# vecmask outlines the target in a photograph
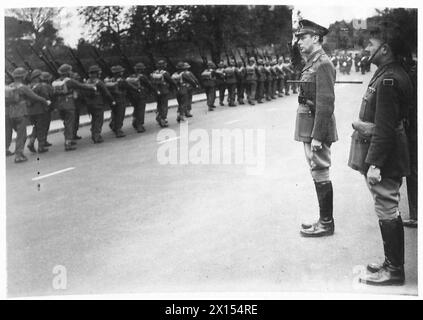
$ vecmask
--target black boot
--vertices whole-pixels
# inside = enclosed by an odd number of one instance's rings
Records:
[[[319,219],[316,223],[312,224],[302,224],[301,227],[302,228],[300,232],[302,236],[307,237],[319,237],[333,235],[335,228],[333,216],[333,190],[331,181],[325,181],[323,182],[315,182],[315,186],[319,204],[319,209],[320,215]]]
[[[381,265],[373,264],[369,264],[367,268],[370,272],[360,277],[360,282],[371,285],[378,285],[382,286],[391,285],[403,285],[405,281],[404,268],[404,232],[402,219],[399,215],[396,219],[388,220],[379,220],[384,248],[385,260]]]
[[[30,137],[27,147],[32,153],[36,153],[36,150],[34,145],[35,143],[35,138],[31,137]]]

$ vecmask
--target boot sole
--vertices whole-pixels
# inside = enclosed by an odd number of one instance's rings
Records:
[[[334,232],[330,232],[314,234],[312,233],[304,233],[300,231],[301,236],[306,238],[309,237],[307,238],[312,238],[323,237],[330,236],[334,235]]]
[[[359,279],[359,282],[367,285],[378,286],[401,286],[405,284],[405,280],[399,281],[401,280],[393,280],[382,282],[376,282]]]

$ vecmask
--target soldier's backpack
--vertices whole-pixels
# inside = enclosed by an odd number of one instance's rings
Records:
[[[22,95],[19,88],[23,87],[23,84],[11,83],[5,87],[6,114],[11,118],[16,118],[25,116],[27,113],[27,102]]]
[[[112,78],[105,78],[104,81],[105,85],[111,94],[115,96],[116,95],[120,93],[118,83],[119,85],[118,79]]]
[[[9,105],[17,104],[20,100],[21,95],[20,97],[19,89],[22,85],[23,84],[18,85],[15,83],[11,83],[6,86],[5,87],[5,102],[7,107],[11,106]]]
[[[72,90],[69,89],[67,85],[67,82],[71,79],[67,77],[63,79],[56,79],[56,80],[52,82],[53,92],[54,95],[59,96],[65,96],[71,94],[72,94]]]
[[[184,71],[180,73],[176,72],[170,76],[177,86],[178,90],[179,93],[183,94],[187,93],[187,84],[183,78]]]
[[[97,90],[93,91],[89,90],[85,90],[87,91],[84,91],[84,96],[85,96],[92,99],[100,95],[100,92]],[[100,80],[99,79],[93,80],[89,79],[85,81],[85,84],[90,86],[94,88],[97,88],[97,84],[98,84]]]
[[[151,74],[152,82],[153,84],[158,85],[166,85],[166,82],[164,76],[165,70],[156,70]]]
[[[208,69],[204,70],[201,74],[201,79],[204,80],[212,80],[212,71]]]

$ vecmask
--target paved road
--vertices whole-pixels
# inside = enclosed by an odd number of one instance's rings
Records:
[[[383,259],[382,245],[376,217],[372,209],[372,200],[362,177],[347,166],[352,120],[356,118],[365,85],[337,84],[336,89],[336,114],[340,140],[333,145],[333,179],[335,198],[336,233],[332,238],[308,239],[299,237],[299,223],[315,219],[317,215],[317,200],[303,154],[302,145],[293,140],[297,95],[285,97],[257,106],[220,107],[214,112],[208,112],[204,102],[194,104],[194,117],[189,120],[189,130],[204,129],[209,133],[214,129],[242,129],[244,133],[249,130],[265,129],[265,168],[253,176],[243,164],[188,164],[164,165],[159,163],[156,153],[169,143],[157,143],[158,128],[154,120],[154,114],[147,114],[146,133],[138,134],[132,129],[129,118],[125,120],[126,138],[116,139],[104,125],[105,144],[93,145],[89,138],[89,128],[84,126],[79,133],[85,138],[78,143],[78,151],[67,153],[63,151],[63,136],[59,132],[48,137],[54,145],[46,155],[30,155],[28,163],[15,165],[10,157],[6,161],[7,204],[8,288],[10,296],[137,292],[212,291],[323,292],[407,294],[417,294],[417,230],[406,229],[406,286],[390,288],[373,288],[358,284],[355,278],[367,262]],[[66,290],[58,290],[53,287],[55,266],[65,266],[67,278]],[[180,137],[174,108],[169,114],[170,128]],[[366,84],[371,75],[362,76],[354,74],[344,79],[363,79]],[[31,179],[64,170],[69,170],[35,181]],[[404,217],[408,215],[405,195],[402,210]],[[178,145],[181,138],[172,141]]]

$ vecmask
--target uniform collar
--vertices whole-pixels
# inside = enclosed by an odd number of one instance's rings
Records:
[[[310,54],[307,58],[307,64],[313,61],[317,56],[318,54],[319,56],[324,53],[323,49],[321,48],[317,50]]]

